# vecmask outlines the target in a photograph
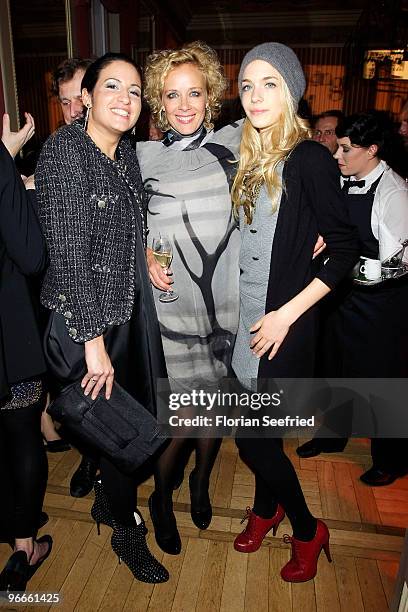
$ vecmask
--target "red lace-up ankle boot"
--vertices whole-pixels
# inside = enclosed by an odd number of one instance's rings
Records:
[[[329,531],[326,525],[323,521],[317,520],[317,527],[315,537],[310,541],[302,541],[288,535],[284,535],[283,539],[285,543],[290,543],[292,547],[292,555],[290,561],[281,569],[281,577],[288,582],[305,582],[314,578],[317,572],[317,562],[322,549],[323,548],[329,562],[332,561],[329,548]]]
[[[236,551],[247,553],[254,552],[259,549],[266,534],[273,528],[273,534],[275,537],[278,526],[285,516],[283,508],[278,504],[277,509],[273,517],[266,519],[259,517],[252,511],[250,507],[246,507],[246,514],[241,521],[241,525],[246,520],[248,520],[245,530],[237,536],[234,542],[234,547]]]

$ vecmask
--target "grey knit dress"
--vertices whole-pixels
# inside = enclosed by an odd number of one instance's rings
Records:
[[[173,390],[210,389],[216,387],[229,370],[233,346],[238,323],[239,297],[238,293],[239,273],[239,234],[233,217],[229,189],[234,173],[241,133],[241,125],[233,124],[215,133],[209,133],[198,148],[191,150],[180,150],[180,142],[166,147],[160,142],[137,143],[137,152],[144,183],[150,197],[147,222],[149,231],[148,246],[151,246],[152,238],[160,233],[168,235],[173,244],[174,255],[171,267],[174,275],[174,287],[180,297],[172,303],[162,303],[158,301],[159,289],[154,291],[168,373]]]
[[[239,263],[241,272],[240,277],[240,302],[239,325],[232,360],[232,368],[241,385],[249,389],[256,390],[259,365],[259,358],[253,354],[250,348],[250,340],[256,334],[251,334],[249,330],[259,319],[265,315],[265,306],[269,279],[271,255],[278,214],[278,210],[272,213],[272,204],[265,185],[261,188],[254,212],[251,225],[245,224],[243,208],[240,208],[240,223],[241,245]],[[278,167],[278,174],[282,176],[283,162]]]

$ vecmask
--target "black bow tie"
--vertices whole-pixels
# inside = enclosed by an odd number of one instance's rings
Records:
[[[349,180],[344,182],[342,189],[343,192],[347,194],[350,188],[353,187],[363,188],[365,185],[366,181],[364,180],[355,180],[357,181],[351,180]]]

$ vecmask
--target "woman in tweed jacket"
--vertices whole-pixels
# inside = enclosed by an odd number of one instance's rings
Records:
[[[152,413],[156,411],[155,380],[166,375],[160,336],[145,260],[145,224],[143,191],[139,169],[134,152],[122,135],[136,124],[141,108],[141,77],[133,61],[119,54],[107,54],[88,67],[82,83],[82,96],[87,109],[86,125],[76,122],[61,129],[48,139],[41,154],[35,178],[39,205],[39,213],[50,255],[50,265],[42,287],[41,301],[50,311],[45,346],[50,369],[62,385],[82,379],[83,392],[95,398],[103,387],[109,400],[114,378]],[[95,484],[96,500],[91,512],[94,519],[113,527],[112,547],[140,581],[157,583],[168,580],[168,572],[149,552],[145,541],[146,527],[136,511],[136,478],[122,474],[106,457],[100,457],[101,483]]]

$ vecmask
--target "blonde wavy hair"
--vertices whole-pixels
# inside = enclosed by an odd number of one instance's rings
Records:
[[[156,126],[165,132],[170,127],[163,107],[162,97],[165,79],[171,70],[183,64],[190,63],[196,66],[201,71],[205,78],[207,95],[207,101],[204,125],[207,129],[212,129],[214,126],[212,121],[218,117],[221,109],[221,101],[227,87],[227,82],[216,52],[205,43],[200,41],[196,41],[186,45],[178,50],[164,50],[153,53],[147,59],[145,73],[144,96],[150,107],[153,120]]]
[[[287,158],[296,145],[303,140],[311,137],[311,132],[308,122],[297,115],[292,97],[284,79],[281,76],[281,83],[282,113],[277,123],[271,126],[261,133],[253,127],[248,118],[244,122],[239,156],[237,173],[232,188],[231,194],[235,215],[239,216],[239,208],[243,206],[246,220],[248,224],[252,223],[254,207],[261,185],[265,182],[272,205],[272,212],[277,211],[281,190],[284,186],[277,171],[278,164]]]

